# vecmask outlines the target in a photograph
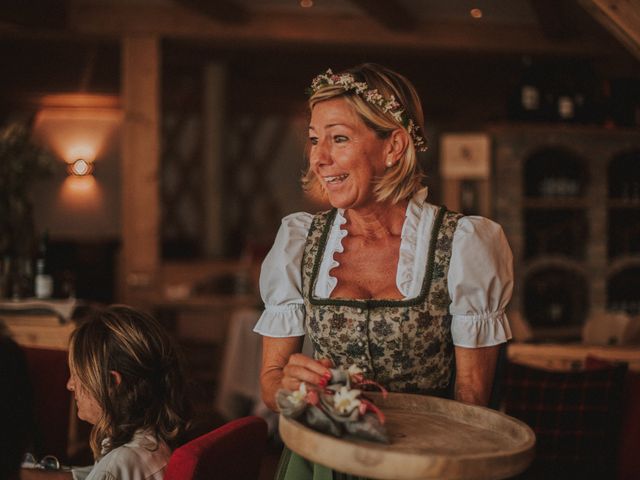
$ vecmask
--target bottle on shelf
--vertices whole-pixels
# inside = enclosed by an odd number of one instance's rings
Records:
[[[574,112],[574,121],[583,124],[590,124],[594,120],[592,87],[583,81],[577,81],[575,87],[573,94]]]
[[[12,259],[10,255],[6,254],[0,258],[0,300],[10,297],[11,283]]]
[[[575,84],[569,76],[563,75],[559,77],[555,99],[555,105],[556,109],[555,114],[556,119],[561,122],[572,122],[576,120],[576,108],[575,95],[576,93]]]
[[[573,68],[564,77],[564,85],[571,97],[573,108],[573,116],[571,121],[583,124],[590,124],[595,121],[594,102],[595,92],[599,83],[593,70],[592,66],[587,63],[577,62]]]
[[[50,267],[47,256],[48,252],[48,232],[45,232],[41,238],[35,262],[35,266],[36,272],[34,280],[34,293],[36,297],[41,299],[50,298],[53,293],[53,278],[50,271]]]
[[[24,299],[32,296],[33,294],[34,281],[31,257],[20,257],[15,259],[12,266],[13,267],[11,287],[12,289],[12,299],[17,300]]]
[[[513,120],[528,121],[536,121],[541,119],[541,96],[540,79],[534,67],[532,58],[529,56],[523,56],[521,60],[522,69],[521,77],[517,87],[514,92],[511,101],[511,116]]]
[[[572,96],[567,94],[560,94],[557,99],[557,112],[559,120],[568,122],[574,120],[575,116],[575,105]]]
[[[602,82],[599,104],[599,123],[608,129],[612,129],[616,127],[613,115],[613,109],[611,85],[611,81],[605,78]]]

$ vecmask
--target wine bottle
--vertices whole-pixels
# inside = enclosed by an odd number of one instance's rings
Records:
[[[35,262],[36,272],[34,283],[34,293],[36,297],[41,299],[50,298],[53,292],[53,281],[47,256],[48,252],[48,232],[45,232],[42,237],[39,246]]]
[[[519,109],[523,120],[540,120],[541,98],[541,92],[538,78],[534,69],[531,57],[526,56],[522,57],[523,71],[519,89]]]
[[[567,122],[571,122],[575,120],[576,112],[576,107],[574,93],[575,95],[575,89],[573,83],[570,78],[565,77],[561,80],[556,98],[556,118],[560,121]]]

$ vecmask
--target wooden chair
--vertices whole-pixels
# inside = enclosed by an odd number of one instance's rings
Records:
[[[250,416],[234,420],[177,448],[173,453],[169,461],[165,474],[164,480],[212,480],[219,479],[254,480],[258,478],[262,459],[267,441],[267,424],[261,417]]]

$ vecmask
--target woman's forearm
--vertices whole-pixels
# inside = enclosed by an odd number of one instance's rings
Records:
[[[260,379],[261,385],[261,395],[263,401],[268,408],[274,411],[278,411],[275,400],[275,396],[279,388],[282,388],[283,368],[273,367],[270,369],[263,368]]]
[[[455,399],[462,402],[476,405],[487,406],[491,395],[496,363],[500,346],[469,348],[459,347],[455,346],[456,372]]]
[[[263,353],[261,373],[260,377],[261,387],[261,396],[266,406],[272,410],[277,411],[277,406],[275,400],[275,396],[278,389],[282,388],[282,380],[284,376],[284,367],[288,362],[291,355],[301,351],[302,347],[303,337],[294,337],[278,338],[265,336],[263,339]]]

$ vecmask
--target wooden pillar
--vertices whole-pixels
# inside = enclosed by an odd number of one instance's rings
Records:
[[[120,287],[120,297],[124,302],[135,303],[136,296],[152,291],[160,262],[159,243],[159,173],[160,139],[159,129],[160,67],[159,39],[154,36],[129,36],[122,40],[122,100],[124,112],[121,164],[122,196],[122,239]]]
[[[220,63],[208,63],[204,69],[203,132],[204,130],[203,149],[204,175],[203,189],[205,237],[203,247],[207,257],[218,257],[224,255],[224,237],[222,201],[223,193],[223,175],[224,171],[223,158],[223,144],[225,137],[225,94],[225,86],[226,68]]]
[[[586,199],[589,222],[589,233],[586,239],[587,244],[586,253],[586,265],[589,277],[586,282],[590,285],[589,299],[590,303],[587,315],[606,310],[607,300],[608,242],[608,223],[607,218],[608,184],[606,180],[608,176],[607,169],[611,154],[604,149],[597,149],[602,144],[598,143],[587,153],[595,152],[588,162],[588,174],[591,179],[598,179],[594,181],[586,182]]]

